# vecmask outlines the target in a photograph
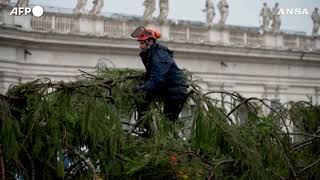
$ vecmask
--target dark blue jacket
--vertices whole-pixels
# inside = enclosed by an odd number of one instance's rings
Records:
[[[154,94],[154,93],[166,96],[167,97],[184,97],[187,93],[187,87],[184,76],[181,70],[177,66],[173,58],[173,51],[169,50],[168,48],[156,43],[149,48],[147,52],[141,52],[140,55],[146,70],[145,83],[138,88],[139,90]]]

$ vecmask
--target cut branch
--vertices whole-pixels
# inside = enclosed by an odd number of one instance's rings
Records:
[[[302,169],[299,173],[300,174],[309,169],[315,166],[320,163],[320,159],[318,159],[318,160],[313,163],[312,163],[306,167]]]
[[[0,174],[1,180],[5,180],[5,167],[4,163],[2,150],[2,146],[0,144]]]

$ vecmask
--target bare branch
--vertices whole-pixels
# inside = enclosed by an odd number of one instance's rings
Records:
[[[320,159],[318,159],[318,160],[313,163],[312,163],[301,170],[299,173],[300,174],[309,169],[315,166],[320,163]]]

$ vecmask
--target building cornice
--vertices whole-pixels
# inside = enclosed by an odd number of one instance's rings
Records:
[[[138,46],[136,42],[129,38],[117,38],[105,36],[99,36],[70,33],[57,33],[41,31],[27,31],[16,28],[0,26],[0,45],[5,46],[12,46],[26,48],[61,50],[65,50],[79,52],[109,53],[118,54],[126,54],[130,55],[137,54],[138,50]],[[177,53],[177,57],[183,58],[187,57],[189,58],[214,59],[218,60],[224,57],[238,57],[237,61],[247,61],[251,59],[255,60],[255,61],[259,59],[270,60],[270,62],[276,61],[280,64],[280,60],[296,60],[298,61],[320,63],[320,51],[298,51],[283,49],[268,49],[245,47],[231,46],[227,46],[216,44],[183,43],[181,42],[165,41],[164,43],[171,48]]]

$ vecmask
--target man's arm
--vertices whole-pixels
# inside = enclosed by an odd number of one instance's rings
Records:
[[[150,63],[152,63],[151,70],[151,74],[149,80],[139,87],[138,90],[143,91],[150,93],[154,92],[155,90],[165,83],[166,77],[167,72],[168,72],[173,60],[166,51],[162,50],[160,50],[153,55],[151,61],[150,59]]]

